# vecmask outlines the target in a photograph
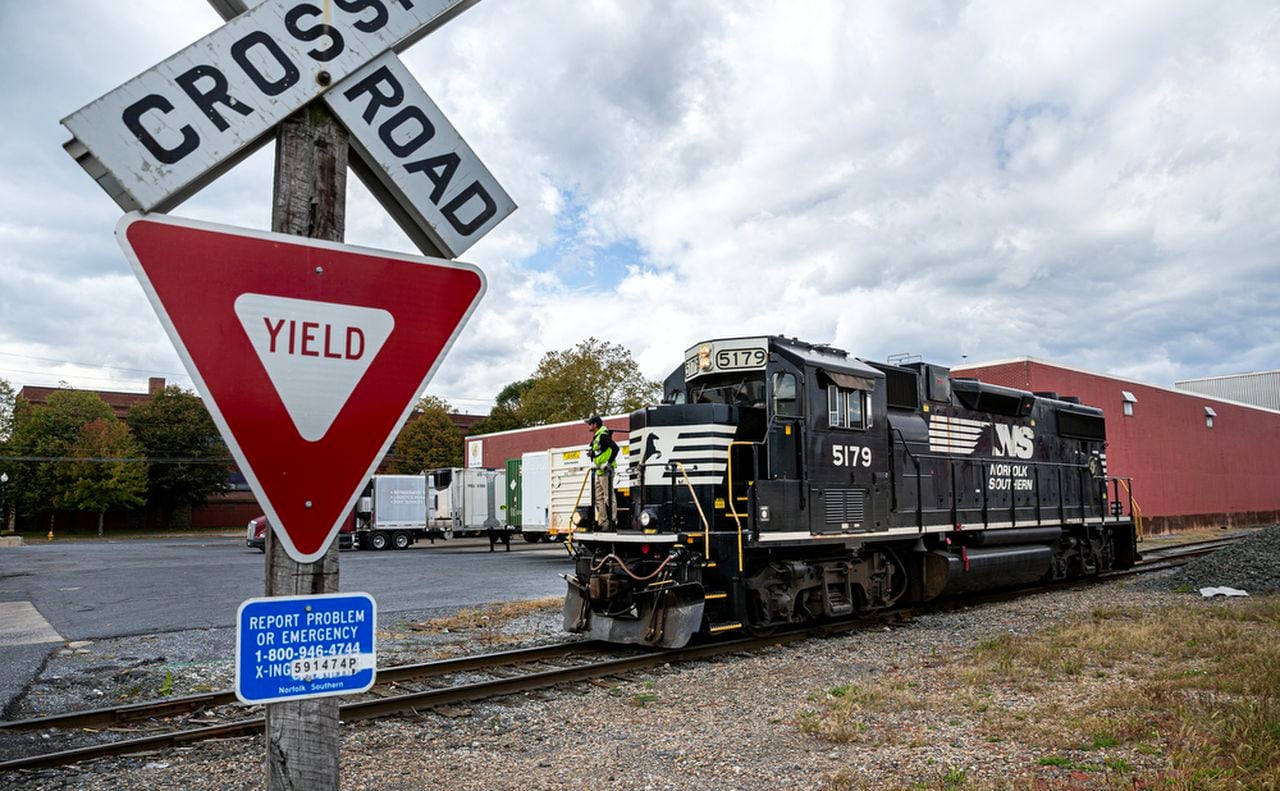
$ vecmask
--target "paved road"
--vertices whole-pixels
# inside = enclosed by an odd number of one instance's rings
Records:
[[[207,627],[232,627],[237,606],[245,599],[263,595],[264,555],[245,548],[241,537],[204,537],[134,540],[33,543],[23,547],[0,548],[0,711],[39,668],[50,651],[68,641],[117,637]],[[490,602],[531,599],[564,594],[564,584],[558,575],[571,569],[563,545],[513,543],[510,552],[490,553],[484,539],[465,539],[420,545],[401,551],[367,552],[343,551],[340,562],[340,588],[345,591],[364,591],[374,595],[381,616],[402,611],[471,606]]]
[[[36,543],[20,548],[0,549],[0,602],[29,601],[59,634],[66,640],[94,639],[211,626],[231,626],[237,606],[246,598],[263,595],[264,555],[246,548],[238,538],[181,539]],[[404,551],[343,551],[340,562],[340,589],[373,594],[381,612],[464,606],[489,602],[528,599],[563,594],[564,584],[557,574],[570,570],[564,546],[512,544],[512,552],[488,552],[487,540],[469,540],[418,545]]]

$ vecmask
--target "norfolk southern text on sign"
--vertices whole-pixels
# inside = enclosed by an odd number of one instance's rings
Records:
[[[471,3],[466,0],[332,0],[321,3],[298,0],[267,0],[63,120],[75,138],[66,147],[75,155],[77,146],[85,146],[100,163],[92,174],[123,208],[165,212],[219,173],[285,118],[379,55],[412,39],[437,19]]]
[[[235,687],[236,696],[247,705],[284,700],[358,693],[369,689],[374,683],[376,672],[376,604],[367,592],[308,596],[255,598],[244,602],[237,612]]]

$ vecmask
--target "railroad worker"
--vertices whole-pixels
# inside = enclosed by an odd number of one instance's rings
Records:
[[[619,447],[611,438],[611,431],[603,425],[602,419],[597,415],[593,415],[585,421],[592,433],[592,438],[588,451],[588,458],[592,461],[594,468],[593,496],[596,529],[607,529],[613,527],[613,519],[616,512],[616,500],[613,481]]]

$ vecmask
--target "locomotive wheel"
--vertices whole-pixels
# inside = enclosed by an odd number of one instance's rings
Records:
[[[522,532],[521,534],[524,541],[530,544],[537,543],[540,539],[538,533],[526,533]]]
[[[389,541],[387,534],[382,531],[374,531],[369,538],[369,544],[372,549],[377,550],[383,550],[387,548]]]
[[[410,545],[410,538],[409,534],[403,531],[398,531],[393,534],[392,541],[394,548],[398,550],[402,550],[408,548]]]

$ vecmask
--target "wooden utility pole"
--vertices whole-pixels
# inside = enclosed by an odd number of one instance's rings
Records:
[[[315,102],[282,122],[278,127],[273,198],[272,231],[342,243],[344,235],[348,134],[321,102]],[[336,698],[326,697],[268,704],[266,719],[266,762],[267,788],[273,791],[337,791],[339,774],[339,705]],[[308,564],[291,559],[269,529],[266,541],[266,596],[278,596],[334,593],[339,591],[339,543],[336,536],[324,558]]]

